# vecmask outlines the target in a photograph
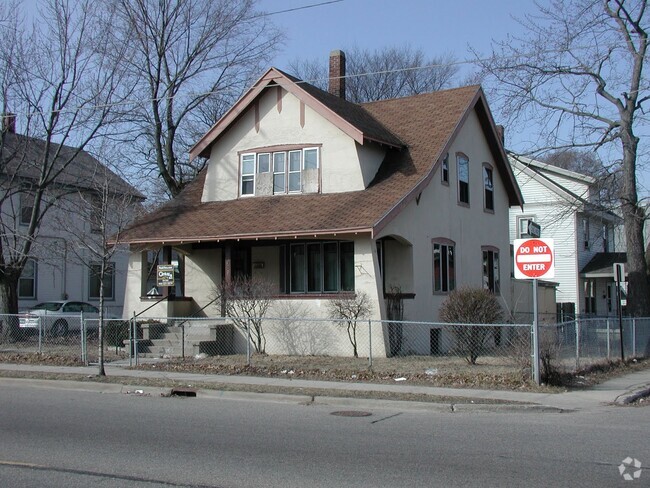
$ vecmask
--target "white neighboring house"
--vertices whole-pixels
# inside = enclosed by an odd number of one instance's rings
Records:
[[[99,204],[98,189],[105,185],[116,194],[129,196],[133,206],[112,210],[135,214],[145,197],[123,179],[112,172],[86,151],[81,151],[45,194],[45,200],[54,193],[66,195],[46,212],[33,244],[32,251],[18,283],[18,310],[26,310],[41,302],[62,300],[85,301],[97,306],[99,302],[99,279],[91,268],[75,258],[75,251],[85,253],[80,241],[98,238],[98,213],[94,206]],[[7,116],[3,129],[2,159],[3,163],[0,172],[0,190],[5,196],[11,192],[13,197],[3,199],[2,210],[3,223],[13,235],[8,239],[19,238],[27,231],[33,207],[33,194],[30,189],[37,179],[38,158],[42,157],[44,141],[16,133],[14,119]],[[111,258],[112,271],[105,280],[105,311],[112,316],[122,316],[128,258],[128,250],[120,249]],[[71,153],[75,148],[62,146],[62,155]]]
[[[510,208],[510,239],[528,238],[528,222],[532,220],[541,226],[541,238],[554,238],[555,254],[555,278],[551,280],[558,283],[556,294],[558,320],[572,319],[577,315],[594,315],[605,316],[617,314],[616,290],[613,273],[613,263],[625,261],[624,244],[620,238],[621,219],[613,213],[604,209],[599,203],[599,192],[594,178],[535,160],[510,154],[509,159],[525,201],[523,209],[516,207]]]

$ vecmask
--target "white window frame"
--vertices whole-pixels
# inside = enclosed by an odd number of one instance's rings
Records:
[[[317,147],[307,147],[302,149],[303,154],[302,155],[303,166],[302,168],[304,171],[315,170],[319,169],[320,165],[320,149]],[[306,153],[311,151],[314,151],[316,154],[316,167],[314,168],[307,168],[306,165]]]
[[[256,172],[256,163],[257,159],[255,153],[242,153],[240,159],[240,173],[239,190],[240,196],[244,197],[255,196]],[[244,159],[248,157],[252,157],[252,173],[244,173]],[[248,182],[252,180],[252,193],[244,193],[244,181]]]
[[[488,163],[483,163],[483,175],[484,197],[484,211],[493,213],[495,210],[495,203],[494,180],[494,171],[492,166]],[[491,198],[491,207],[488,206],[488,194]]]
[[[286,189],[287,193],[302,193],[302,184],[303,158],[304,155],[302,150],[291,150],[287,152],[287,166],[286,164],[287,176],[286,180],[287,182],[287,187]],[[299,154],[298,169],[291,170],[291,154]],[[291,175],[298,175],[298,189],[291,189]]]
[[[259,174],[263,174],[271,172],[272,166],[272,157],[270,152],[265,152],[256,154],[257,172]],[[260,169],[260,156],[268,156],[268,166],[266,170],[264,171]]]
[[[447,153],[441,163],[441,183],[444,185],[449,186],[449,153]]]
[[[272,181],[273,191],[273,195],[282,194],[286,194],[288,185],[287,180],[287,151],[282,151],[280,152],[274,152],[272,156],[273,182]],[[276,176],[282,176],[282,181],[283,183],[282,190],[276,192],[276,186],[275,182]],[[282,156],[282,169],[280,170],[276,169],[276,156]]]
[[[456,153],[457,174],[458,204],[465,206],[470,206],[471,199],[470,196],[470,161],[468,156],[463,153]],[[467,197],[466,201],[462,199],[461,183],[467,184],[467,192],[466,190]],[[467,170],[466,180],[461,179],[461,170],[463,166],[466,166]],[[460,164],[462,160],[463,164]]]
[[[517,219],[517,238],[521,239],[522,238],[527,238],[532,237],[527,233],[528,227],[527,222],[531,221],[536,223],[535,216],[518,216]],[[525,221],[526,222],[525,231],[527,232],[522,232],[522,226]]]

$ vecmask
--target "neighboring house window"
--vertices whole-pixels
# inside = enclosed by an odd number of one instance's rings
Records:
[[[101,263],[95,263],[90,265],[89,270],[89,299],[100,299],[100,281]],[[107,268],[104,275],[104,299],[113,300],[115,297],[115,263],[111,262],[107,264]]]
[[[241,179],[240,190],[242,196],[249,195],[254,195],[255,191],[255,154],[243,154],[241,157]]]
[[[602,228],[603,248],[603,252],[608,252],[610,251],[609,246],[609,228],[607,224],[603,224]]]
[[[90,201],[90,229],[92,233],[101,233],[102,229],[102,206],[100,197],[95,196],[91,196]]]
[[[485,210],[490,211],[494,211],[494,195],[493,174],[493,170],[491,166],[484,164],[483,168],[484,188],[484,206]]]
[[[441,164],[441,182],[446,185],[450,184],[449,183],[449,154],[447,153]]]
[[[432,241],[433,263],[433,293],[446,293],[455,289],[455,243],[447,239],[437,239]]]
[[[142,257],[142,296],[158,296],[162,295],[162,290],[158,287],[157,280],[157,265],[163,264],[163,255],[162,248],[154,250],[144,251]],[[184,259],[182,254],[172,250],[171,255],[171,264],[174,265],[174,289],[170,289],[169,293],[178,296],[183,296],[184,292],[183,284],[184,276]]]
[[[459,203],[469,205],[469,159],[463,154],[457,154],[457,165],[458,187],[458,199]]]
[[[354,242],[336,241],[334,242],[314,242],[295,244],[290,244],[289,257],[289,272],[290,284],[289,288],[291,293],[334,293],[344,291],[354,291]]]
[[[589,222],[588,218],[584,218],[582,221],[582,231],[583,235],[584,247],[585,250],[589,250],[590,244],[590,235]]]
[[[529,230],[529,222],[535,222],[535,217],[518,217],[518,238],[527,238],[531,237]]]
[[[596,314],[596,286],[595,281],[589,280],[584,282],[585,307],[585,314]]]
[[[19,221],[21,225],[29,225],[31,218],[33,210],[34,202],[34,195],[29,193],[19,193],[19,203],[20,207],[19,212]]]
[[[500,274],[499,253],[498,249],[491,247],[483,247],[482,253],[483,255],[483,287],[493,293],[498,294],[500,293]]]
[[[36,299],[37,269],[37,262],[33,259],[28,259],[24,267],[18,282],[18,298],[25,299]]]

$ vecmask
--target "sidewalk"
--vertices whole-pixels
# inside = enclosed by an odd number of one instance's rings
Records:
[[[335,390],[339,393],[346,392],[353,398],[356,392],[396,393],[426,395],[438,397],[461,397],[465,399],[486,400],[497,400],[508,403],[512,402],[510,407],[518,407],[524,410],[533,406],[550,410],[563,411],[589,410],[613,403],[621,403],[631,395],[650,392],[650,369],[637,372],[609,380],[589,389],[557,394],[525,392],[501,390],[486,390],[421,386],[404,383],[396,384],[381,384],[354,382],[343,382],[246,376],[211,375],[144,370],[129,370],[122,365],[106,364],[105,369],[107,376],[117,376],[132,379],[131,385],[138,385],[138,379],[152,379],[171,380],[188,385],[199,384],[226,384],[230,386],[255,386],[274,387],[300,395],[313,402],[315,398],[301,390],[310,389]],[[0,371],[70,374],[94,376],[97,372],[97,366],[79,367],[12,364],[0,364]],[[224,396],[218,389],[198,391],[203,396]],[[472,406],[470,401],[459,402],[463,407]],[[491,405],[493,411],[502,409],[503,405]],[[79,389],[90,382],[77,382]],[[454,403],[446,400],[445,404]]]

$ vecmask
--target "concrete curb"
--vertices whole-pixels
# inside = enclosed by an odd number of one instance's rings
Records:
[[[637,388],[617,397],[614,402],[619,405],[628,405],[642,398],[650,397],[650,385],[644,385],[643,387]]]

